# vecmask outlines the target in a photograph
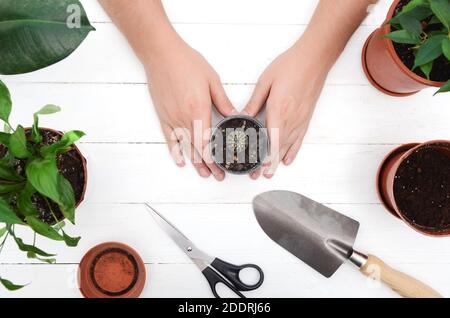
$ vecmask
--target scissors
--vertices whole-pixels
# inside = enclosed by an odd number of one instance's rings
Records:
[[[217,292],[216,288],[218,284],[222,284],[226,286],[234,293],[241,298],[246,298],[240,291],[250,291],[258,289],[262,284],[264,280],[264,275],[262,270],[259,266],[252,264],[248,264],[239,266],[228,263],[218,258],[210,256],[199,249],[173,225],[147,203],[145,205],[153,212],[152,215],[158,224],[168,235],[193,261],[198,267],[207,280],[211,288],[212,292],[216,298],[221,298]],[[240,279],[239,274],[243,269],[255,269],[259,274],[259,280],[253,285],[249,285],[245,283]]]

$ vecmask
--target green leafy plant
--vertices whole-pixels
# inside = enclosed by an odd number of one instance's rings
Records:
[[[53,105],[47,105],[34,114],[34,122],[31,129],[25,129],[20,124],[14,129],[9,120],[12,107],[11,97],[8,88],[0,80],[0,118],[5,124],[5,132],[0,132],[0,253],[9,236],[15,242],[20,250],[26,253],[27,257],[50,263],[55,263],[54,255],[39,249],[35,244],[36,234],[58,241],[63,241],[68,246],[77,246],[80,237],[71,237],[64,230],[64,218],[75,224],[75,195],[71,184],[59,171],[57,162],[60,155],[72,149],[72,145],[85,134],[80,131],[70,131],[51,143],[45,142],[39,127],[39,116],[51,114],[60,111],[60,107]],[[16,226],[28,226],[34,233],[35,238],[32,244],[27,244],[17,236],[15,230]],[[38,198],[42,198],[46,203],[47,212],[51,213],[52,221],[44,220],[36,204]],[[16,290],[24,286],[14,284],[0,276],[0,283],[10,290]],[[52,206],[56,205],[63,216],[58,218]]]
[[[94,30],[89,21],[82,5],[78,0],[0,0],[0,74],[19,74],[34,71],[46,67],[62,60],[68,56],[82,43],[89,33]]]
[[[436,60],[443,56],[446,62],[445,67],[450,68],[450,0],[412,0],[404,6],[389,22],[393,29],[393,31],[385,36],[397,43],[409,45],[414,55],[414,63],[412,70],[420,69],[426,78],[430,80],[430,75],[435,65]],[[448,80],[439,90],[436,94],[450,91],[450,79],[446,79]]]

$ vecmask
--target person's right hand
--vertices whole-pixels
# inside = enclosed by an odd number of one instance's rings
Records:
[[[203,57],[180,39],[171,44],[171,49],[164,52],[144,62],[149,83],[149,89],[171,154],[177,165],[183,167],[185,163],[183,154],[189,157],[200,176],[207,178],[212,174],[218,181],[222,181],[225,176],[224,172],[212,161],[208,147],[211,133],[211,111],[213,103],[222,116],[227,117],[238,113],[229,100],[224,90],[218,75]],[[194,126],[198,126],[202,124],[200,129],[195,129],[196,137],[194,133]]]

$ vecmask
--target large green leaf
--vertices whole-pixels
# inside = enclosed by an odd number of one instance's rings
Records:
[[[34,216],[27,216],[26,219],[27,224],[36,232],[41,235],[53,240],[60,241],[64,240],[63,236],[58,233],[58,232],[46,223]]]
[[[82,5],[78,0],[0,0],[0,74],[19,74],[34,71],[46,67],[62,60],[71,54],[83,41],[90,32],[94,30],[89,21]]]
[[[406,16],[413,18],[417,20],[421,21],[432,15],[433,13],[428,4],[418,4],[418,5],[406,11],[402,12],[398,14],[389,21],[390,24],[401,24],[400,20]]]
[[[27,182],[24,188],[20,193],[17,199],[17,202],[18,208],[21,214],[25,216],[30,216],[37,215],[38,213],[32,201],[32,196],[36,193],[36,189],[32,186],[30,182]]]
[[[39,143],[42,141],[42,137],[39,131],[39,115],[46,115],[55,113],[61,111],[61,108],[58,106],[49,104],[45,106],[38,111],[33,115],[34,121],[32,128],[32,138],[34,142]]]
[[[408,4],[403,7],[401,13],[404,13],[410,11],[420,5],[424,5],[428,6],[428,1],[426,0],[411,0]]]
[[[450,80],[446,82],[434,95],[441,93],[448,92],[450,92]]]
[[[50,254],[32,245],[25,244],[22,239],[15,236],[14,235],[14,239],[20,250],[25,252],[29,252],[45,257],[52,257],[56,255],[57,254]]]
[[[58,187],[58,170],[55,158],[36,158],[28,163],[26,169],[26,173],[28,180],[35,189],[41,194],[49,198],[53,201],[59,204],[61,203]]]
[[[23,224],[22,220],[18,217],[5,200],[0,198],[0,223],[13,224]]]
[[[406,30],[398,30],[385,35],[385,37],[397,43],[410,44],[419,44],[420,42],[420,38],[411,33]]]
[[[443,40],[442,45],[443,54],[444,54],[448,61],[450,61],[450,38],[447,38]]]
[[[20,182],[25,180],[25,178],[19,175],[14,168],[1,161],[0,162],[0,180],[3,180]]]
[[[23,127],[19,125],[16,130],[13,134],[11,134],[9,141],[9,149],[13,155],[17,158],[24,159],[29,157],[30,153],[27,148],[27,143],[25,131]]]
[[[6,279],[4,279],[0,277],[0,282],[4,287],[10,291],[15,291],[20,289],[26,286],[27,285],[17,285]]]
[[[76,247],[78,244],[81,238],[82,237],[72,237],[68,235],[64,232],[66,231],[62,231],[63,233],[64,240],[67,246],[72,247]]]
[[[6,85],[0,80],[0,119],[4,121],[4,122],[8,122],[12,107],[12,103],[10,93]],[[1,50],[1,45],[0,47],[0,52]]]
[[[419,36],[422,32],[422,25],[421,21],[411,16],[407,15],[404,15],[399,18],[399,22],[402,28],[407,31],[415,35],[415,36]]]
[[[69,150],[72,145],[81,138],[85,135],[85,133],[81,131],[69,131],[62,136],[61,140],[53,144],[46,146],[41,149],[41,154],[44,156],[52,156],[59,152],[63,152]]]
[[[53,201],[58,204],[64,216],[73,223],[75,222],[75,197],[73,189],[69,181],[60,174],[58,170],[55,157],[49,156],[45,158],[38,158],[33,160],[27,165],[26,174],[31,185],[41,194],[49,198]]]
[[[442,53],[442,43],[446,36],[446,35],[439,34],[431,37],[419,48],[416,54],[414,68],[421,66],[430,62],[434,60],[439,57]]]
[[[450,33],[450,1],[448,0],[432,0],[431,2],[430,0],[430,5],[433,12],[441,22],[447,29]]]
[[[2,182],[0,182],[0,195],[8,194],[10,193],[14,193],[20,191],[24,188],[25,184],[24,182],[20,183]]]
[[[74,193],[73,188],[69,181],[60,174],[58,174],[58,188],[60,200],[59,207],[65,218],[67,218],[70,222],[75,223],[75,197]]]

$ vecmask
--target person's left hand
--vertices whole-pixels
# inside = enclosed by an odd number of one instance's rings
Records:
[[[271,145],[270,154],[263,166],[251,174],[251,179],[257,179],[262,173],[267,178],[272,178],[281,160],[286,165],[292,164],[300,148],[305,135],[317,101],[322,89],[328,72],[332,64],[327,62],[327,54],[318,49],[314,49],[315,45],[309,45],[306,40],[301,39],[297,44],[276,58],[260,77],[251,98],[242,113],[255,117],[265,103],[266,105],[266,125],[270,137]]]

